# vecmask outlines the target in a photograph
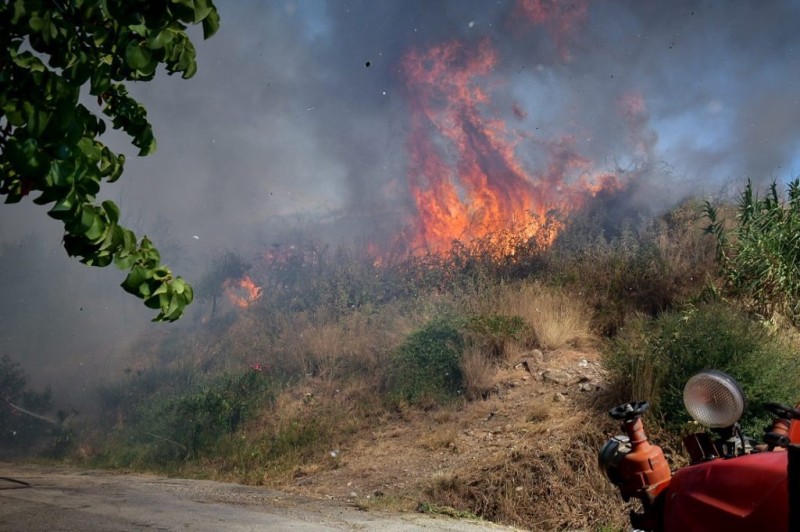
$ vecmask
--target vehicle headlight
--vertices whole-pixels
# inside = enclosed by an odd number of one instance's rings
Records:
[[[723,372],[714,370],[700,372],[690,378],[684,387],[683,400],[686,408],[691,417],[703,426],[710,428],[725,428],[734,425],[739,419],[744,411],[745,401],[745,394],[735,379]]]

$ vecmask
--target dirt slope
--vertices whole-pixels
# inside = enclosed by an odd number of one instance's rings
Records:
[[[563,350],[544,355],[536,350],[508,363],[496,373],[494,391],[485,399],[425,410],[409,409],[369,431],[356,434],[338,449],[332,449],[330,458],[336,460],[336,468],[311,464],[297,468],[291,478],[274,487],[307,496],[346,500],[362,508],[416,509],[421,501],[464,509],[480,507],[480,513],[507,523],[535,529],[594,526],[587,523],[615,523],[621,513],[618,497],[597,472],[595,438],[603,438],[602,429],[591,425],[599,417],[589,406],[602,390],[603,380],[597,353]],[[585,437],[588,429],[593,434],[589,443],[575,441]],[[569,484],[582,482],[586,476],[586,485],[577,489]],[[540,521],[532,520],[533,515],[543,515]],[[543,505],[542,511],[529,506]],[[579,507],[585,500],[588,508]]]

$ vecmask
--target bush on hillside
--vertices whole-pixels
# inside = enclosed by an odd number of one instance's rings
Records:
[[[392,355],[387,373],[387,382],[388,394],[391,399],[417,403],[446,401],[460,395],[463,390],[463,377],[460,366],[461,357],[464,350],[464,342],[460,320],[450,317],[440,317],[411,334],[396,350]]]
[[[113,450],[99,457],[101,463],[118,467],[144,467],[161,466],[201,457],[211,452],[224,436],[234,433],[242,423],[257,412],[259,408],[275,397],[279,385],[263,368],[255,367],[247,372],[236,375],[222,375],[211,380],[196,384],[190,389],[179,390],[175,395],[164,394],[164,390],[136,400],[134,411],[116,436],[117,440],[110,442]]]
[[[704,369],[716,369],[728,373],[740,383],[748,398],[748,406],[742,420],[743,427],[757,437],[770,418],[763,406],[767,401],[794,404],[800,399],[800,375],[797,371],[797,356],[791,347],[773,334],[767,327],[726,304],[714,303],[679,312],[670,312],[653,319],[641,316],[627,325],[614,340],[605,356],[605,364],[610,374],[617,401],[648,400],[654,407],[654,417],[661,418],[667,427],[675,429],[689,420],[682,401],[683,387],[690,376]]]
[[[565,285],[582,294],[589,305],[596,309],[594,325],[595,329],[611,337],[629,316],[638,312],[653,316],[691,300],[703,288],[714,268],[714,242],[703,230],[701,204],[690,200],[659,216],[655,216],[636,211],[620,214],[613,210],[614,205],[599,201],[588,210],[572,218],[549,251],[546,277],[558,284]]]

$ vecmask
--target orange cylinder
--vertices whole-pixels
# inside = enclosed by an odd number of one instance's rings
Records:
[[[623,457],[619,465],[619,469],[621,476],[624,480],[620,490],[624,498],[635,497],[652,502],[662,490],[667,487],[671,478],[671,471],[661,448],[650,443],[644,431],[641,418],[637,418],[623,423],[623,428],[627,433],[631,443],[631,451]]]

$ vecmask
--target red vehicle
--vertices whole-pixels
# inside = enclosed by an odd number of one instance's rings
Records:
[[[691,464],[672,473],[661,449],[648,441],[641,418],[649,406],[647,402],[627,403],[616,407],[609,412],[612,418],[619,420],[624,434],[610,439],[599,452],[600,465],[609,480],[618,487],[625,502],[633,498],[641,500],[643,511],[631,514],[631,524],[635,529],[666,532],[719,531],[785,531],[800,532],[800,410],[774,402],[766,406],[775,417],[772,425],[765,430],[763,441],[758,442],[743,435],[737,423],[746,406],[744,393],[733,378],[719,371],[705,371],[694,376],[687,382],[683,396],[687,411],[700,424],[712,430],[687,436],[684,441]]]

